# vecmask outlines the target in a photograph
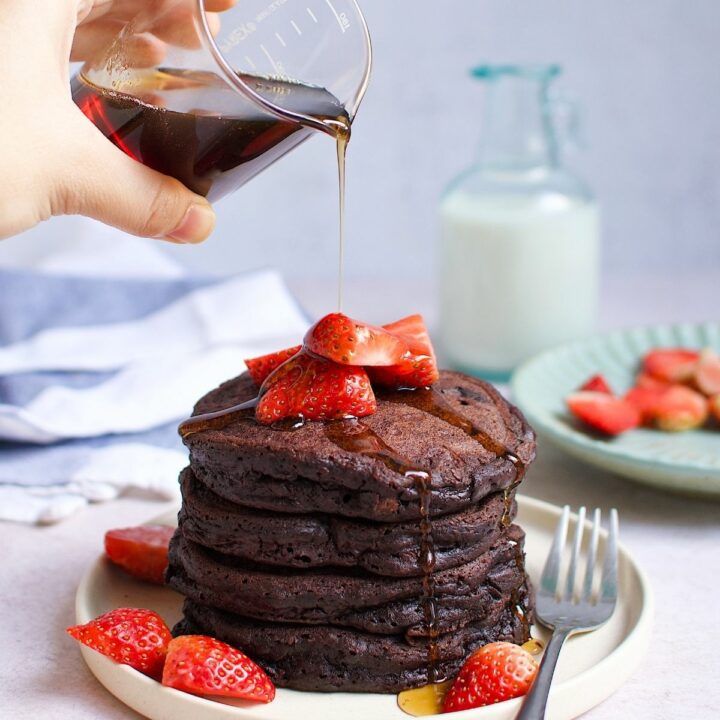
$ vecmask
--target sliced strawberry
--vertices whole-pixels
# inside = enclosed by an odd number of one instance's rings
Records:
[[[376,400],[367,374],[364,368],[342,365],[301,353],[282,365],[268,377],[261,389],[261,399],[256,410],[256,417],[262,424],[272,424],[286,418],[295,418],[313,421],[335,420],[350,417],[363,417],[374,413],[377,409]]]
[[[535,679],[537,672],[538,664],[529,652],[521,647],[507,642],[496,642],[485,646],[471,655],[465,663],[446,696],[443,707],[443,713],[455,712],[489,705],[526,695]]]
[[[640,411],[626,400],[613,397],[601,392],[591,392],[583,391],[570,394],[566,400],[569,410],[579,419],[591,427],[608,435],[617,435],[640,425],[641,417]]]
[[[720,394],[720,356],[713,350],[708,348],[701,353],[700,358],[695,368],[694,377],[694,384],[705,396],[711,397]]]
[[[636,408],[640,412],[643,424],[653,424],[655,409],[661,401],[664,394],[672,387],[677,387],[659,381],[655,381],[650,378],[655,385],[646,383],[641,386],[636,386],[626,393],[624,399]]]
[[[367,368],[372,383],[395,389],[404,389],[428,387],[439,380],[439,372],[433,346],[422,315],[414,315],[382,327],[397,335],[407,343],[409,350],[407,357],[400,363],[391,367]]]
[[[107,613],[85,624],[67,628],[67,631],[74,639],[121,664],[128,665],[145,674],[157,679],[161,677],[168,647],[172,639],[170,631],[160,616],[150,610],[130,608],[120,608]]]
[[[308,331],[304,340],[304,348],[316,355],[343,365],[372,367],[394,365],[401,362],[409,351],[407,344],[397,336],[384,329],[357,322],[340,313],[334,313],[326,316]]]
[[[673,432],[679,432],[694,429],[704,424],[708,417],[709,411],[707,399],[702,395],[685,386],[677,385],[669,388],[661,395],[651,412],[651,420],[662,430]]]
[[[413,353],[434,356],[434,352],[431,340],[423,316],[419,314],[415,314],[389,324],[383,325],[383,329],[401,338],[408,344],[409,348]]]
[[[275,369],[298,353],[302,348],[302,346],[297,346],[256,358],[246,360],[246,365],[251,376],[256,385],[260,387],[266,379]]]
[[[174,533],[174,528],[155,524],[135,527],[110,530],[105,534],[105,550],[108,557],[112,562],[122,568],[131,575],[139,579],[159,584],[164,584],[164,574],[168,564],[168,545]]]
[[[648,352],[643,359],[643,368],[646,373],[659,380],[672,383],[680,383],[689,381],[693,376],[694,370],[700,355],[697,351],[675,348],[677,349],[655,349]]]
[[[666,389],[668,387],[675,384],[664,380],[660,380],[644,372],[638,374],[636,380],[635,387],[658,390]]]
[[[392,389],[414,389],[428,387],[434,384],[439,378],[439,371],[434,357],[413,355],[401,363],[390,367],[380,367],[368,368],[367,371],[372,383]]]
[[[218,696],[244,699],[265,703],[271,702],[275,696],[275,688],[265,671],[240,651],[211,637],[189,635],[173,639],[169,647],[162,678],[163,685],[196,695]]]
[[[720,393],[709,400],[709,407],[710,411],[716,420],[720,423]]]
[[[579,389],[579,391],[601,392],[610,395],[615,395],[605,378],[602,374],[596,374],[584,383]]]

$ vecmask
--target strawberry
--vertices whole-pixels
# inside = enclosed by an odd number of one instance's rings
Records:
[[[669,381],[659,380],[645,372],[638,373],[636,380],[635,387],[658,390],[665,389],[673,384]]]
[[[162,673],[166,655],[172,638],[170,631],[160,616],[150,610],[130,608],[120,608],[107,613],[85,624],[67,628],[68,634],[86,646],[112,659],[118,663],[128,665],[141,672],[159,680]]]
[[[584,391],[573,393],[566,398],[567,405],[574,415],[589,426],[608,435],[617,435],[638,426],[641,420],[641,413],[635,406],[623,399],[610,396],[605,393]]]
[[[162,677],[162,684],[191,694],[239,698],[265,703],[271,702],[275,696],[275,687],[265,672],[255,663],[240,651],[216,639],[204,636],[188,635],[173,639],[169,647]]]
[[[266,379],[275,369],[298,353],[302,349],[301,345],[283,350],[256,358],[246,360],[246,365],[251,376],[256,385],[260,387]]]
[[[713,396],[709,401],[709,407],[710,411],[716,420],[720,423],[720,394]]]
[[[276,369],[266,380],[261,389],[261,398],[256,410],[256,417],[262,424],[272,424],[286,418],[295,418],[314,421],[333,420],[349,417],[363,417],[376,412],[376,400],[366,372],[363,368],[342,365],[320,358],[316,358],[304,353],[300,353]]]
[[[423,317],[419,315],[413,315],[393,323],[383,326],[384,329],[396,335],[408,344],[409,352],[405,358],[399,363],[389,367],[369,368],[368,373],[373,383],[396,389],[409,388],[427,387],[435,383],[440,378],[434,350]]]
[[[615,394],[602,374],[596,374],[584,383],[579,389],[579,391],[601,392],[609,395],[613,395]]]
[[[643,424],[652,424],[654,420],[654,413],[664,394],[672,387],[684,387],[671,385],[650,379],[655,385],[648,383],[641,385],[637,385],[627,392],[623,399],[634,406],[640,413]]]
[[[164,576],[168,563],[168,545],[174,533],[174,528],[155,524],[135,527],[110,530],[105,534],[105,550],[108,557],[112,562],[122,568],[131,575],[139,579],[159,584],[164,584]]]
[[[648,352],[643,359],[643,371],[658,380],[673,383],[679,383],[686,382],[692,379],[695,367],[699,359],[699,352],[678,348],[676,349],[655,349]]]
[[[694,377],[694,384],[705,396],[711,397],[720,394],[720,356],[713,350],[708,348],[701,353],[699,360],[695,368]]]
[[[661,394],[657,402],[649,413],[652,421],[659,428],[666,431],[677,432],[694,429],[704,424],[708,417],[709,411],[707,399],[699,393],[685,386],[677,385],[669,388]]]
[[[531,687],[537,673],[538,665],[530,653],[521,647],[507,642],[496,642],[485,646],[471,655],[465,663],[446,696],[443,707],[443,713],[453,712],[490,705],[525,695]]]
[[[335,313],[326,316],[308,331],[304,340],[305,349],[316,355],[343,365],[372,367],[394,365],[401,362],[409,351],[407,344],[400,338],[384,329],[357,322],[340,313]]]
[[[419,313],[389,324],[383,325],[383,329],[403,339],[408,345],[411,352],[418,354],[424,354],[434,356],[434,351],[424,319]]]

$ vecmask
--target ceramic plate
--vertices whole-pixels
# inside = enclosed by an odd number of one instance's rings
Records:
[[[675,434],[648,429],[638,429],[612,439],[603,439],[585,431],[574,420],[565,407],[564,398],[595,373],[602,372],[617,392],[624,392],[632,386],[640,360],[648,349],[655,347],[713,348],[720,352],[720,323],[706,323],[697,325],[674,325],[616,332],[567,345],[544,353],[531,360],[516,371],[512,383],[513,397],[541,438],[545,438],[581,460],[640,482],[683,493],[720,497],[720,432],[717,427]]]
[[[279,690],[273,703],[262,706],[239,702],[219,702],[203,699],[164,687],[126,666],[122,666],[83,646],[84,659],[99,681],[121,701],[152,720],[240,720],[251,718],[270,720],[295,720],[306,717],[316,720],[406,720],[410,717],[399,709],[394,695],[350,694],[324,694]],[[649,638],[652,615],[652,596],[645,577],[627,551],[620,549],[621,592],[616,612],[608,624],[596,632],[571,638],[561,656],[547,716],[550,720],[566,720],[577,717],[613,693],[631,674],[644,654]],[[134,581],[101,557],[86,573],[77,592],[76,603],[77,622],[83,623],[113,608],[124,606],[150,608],[160,613],[171,626],[180,617],[181,597],[172,591]],[[517,522],[525,528],[528,572],[537,583],[561,509],[536,500],[520,497]],[[520,700],[456,714],[466,720],[509,720],[517,714]],[[153,521],[168,524],[175,522],[172,514]],[[534,635],[544,641],[545,632],[537,631]]]

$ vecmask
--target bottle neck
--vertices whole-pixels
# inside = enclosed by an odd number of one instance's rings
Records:
[[[558,149],[548,103],[548,83],[537,78],[508,76],[496,79],[488,84],[487,89],[482,138],[479,156],[480,165],[486,169],[498,171],[529,171],[540,168],[550,168],[558,165]]]

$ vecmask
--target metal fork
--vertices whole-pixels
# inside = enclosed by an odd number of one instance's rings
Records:
[[[556,530],[552,546],[543,571],[537,594],[536,614],[538,621],[553,631],[536,678],[522,706],[516,720],[543,720],[552,680],[559,654],[566,639],[573,634],[597,629],[607,622],[613,614],[616,605],[618,588],[618,513],[614,509],[610,511],[610,520],[599,590],[594,594],[594,579],[598,556],[598,548],[601,523],[601,513],[599,509],[595,509],[583,583],[579,593],[576,588],[586,513],[585,506],[579,509],[568,571],[563,590],[561,583],[561,569],[570,515],[570,506],[565,506]]]

